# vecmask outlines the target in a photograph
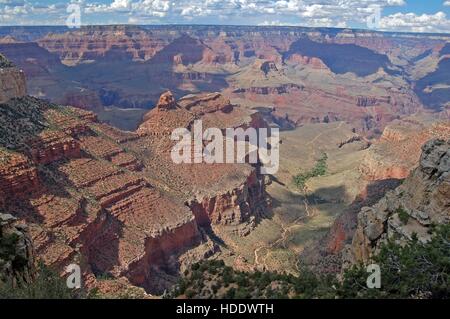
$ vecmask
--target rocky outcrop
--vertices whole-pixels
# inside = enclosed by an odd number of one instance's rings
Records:
[[[216,127],[222,130],[231,127],[263,127],[267,125],[262,117],[252,113],[245,114],[239,106],[232,105],[229,99],[218,93],[212,93],[186,96],[175,102],[169,93],[164,93],[158,105],[173,105],[172,107],[162,109],[158,106],[146,114],[145,121],[138,131],[146,138],[141,141],[147,145],[159,145],[153,148],[158,151],[152,155],[161,163],[158,167],[154,166],[153,172],[158,169],[161,173],[160,182],[164,184],[164,188],[169,189],[183,199],[194,215],[197,224],[201,227],[222,227],[241,236],[245,236],[256,226],[256,222],[263,216],[270,206],[265,189],[263,177],[258,174],[258,168],[245,164],[226,164],[218,163],[212,164],[200,163],[193,165],[186,164],[174,165],[170,157],[170,151],[174,144],[170,139],[170,134],[174,128],[183,127],[191,129],[195,119],[202,120],[203,128]],[[149,167],[153,167],[154,163],[147,162]],[[189,190],[184,186],[190,184]]]
[[[21,155],[16,153],[10,153],[2,151],[0,154],[0,207],[4,206],[8,200],[14,198],[21,199],[26,198],[28,194],[39,189],[40,185],[36,168],[31,164],[27,157]]]
[[[314,69],[319,69],[328,70],[328,68],[321,59],[320,59],[316,57],[312,57],[304,56],[300,54],[292,54],[288,59],[290,63],[300,64],[306,66],[312,67]]]
[[[81,156],[80,146],[79,142],[61,132],[45,132],[34,138],[28,142],[31,148],[30,154],[33,162],[37,164],[47,164],[66,158],[75,158]]]
[[[177,106],[175,99],[173,95],[169,90],[168,92],[166,92],[161,95],[156,107],[159,110],[166,110],[175,109]]]
[[[236,230],[240,236],[246,236],[256,225],[257,219],[263,216],[267,210],[269,205],[264,183],[262,177],[258,176],[255,169],[248,177],[246,181],[237,188],[231,190],[224,193],[209,197],[205,197],[199,200],[195,199],[189,202],[188,205],[194,214],[199,225],[208,226],[211,224],[222,225],[245,226],[236,228]]]
[[[263,61],[260,65],[259,67],[262,72],[267,76],[268,73],[271,72],[277,72],[278,70],[277,66],[276,66],[275,62],[271,61]]]
[[[15,287],[20,283],[29,283],[35,278],[35,260],[36,258],[31,239],[26,225],[17,223],[17,218],[16,218],[9,214],[0,213],[0,280]]]
[[[422,149],[419,165],[408,177],[403,184],[393,191],[389,192],[378,203],[371,207],[364,207],[358,215],[358,225],[351,245],[345,257],[347,262],[369,261],[372,256],[376,254],[382,244],[389,239],[399,242],[411,240],[415,235],[420,242],[426,242],[431,239],[432,226],[450,222],[450,141],[434,139],[425,144]]]
[[[24,73],[13,66],[4,56],[0,54],[0,103],[4,103],[13,98],[21,97],[26,95],[26,88],[25,77]]]
[[[186,109],[181,108],[170,91],[167,91],[161,95],[157,104],[156,107],[146,114],[143,119],[144,121],[137,130],[137,133],[141,135],[148,135],[159,136],[163,135],[170,136],[173,130],[179,127],[188,127],[194,121],[194,115]]]
[[[212,113],[220,111],[224,113],[228,113],[233,110],[233,106],[229,100],[221,94],[216,92],[217,93],[212,93],[197,95],[183,97],[179,102],[181,106],[199,116],[203,115],[207,113]]]

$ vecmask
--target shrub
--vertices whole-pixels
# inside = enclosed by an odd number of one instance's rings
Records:
[[[382,246],[379,254],[372,261],[380,266],[382,279],[380,289],[367,289],[365,282],[367,278],[367,273],[364,266],[358,265],[345,272],[344,279],[340,292],[340,297],[345,298],[361,297],[365,298],[376,297],[403,298],[437,298],[448,299],[450,295],[450,285],[449,281],[450,267],[450,225],[440,225],[429,243],[422,243],[417,240],[417,236],[411,241],[404,245],[393,242],[389,242]]]
[[[397,207],[396,213],[397,213],[399,218],[401,222],[405,225],[408,223],[410,215],[409,217],[409,215],[405,209],[401,207],[399,207],[398,209]]]
[[[327,163],[328,156],[324,153],[321,157],[316,163],[314,167],[309,171],[302,173],[300,173],[293,177],[293,182],[297,188],[302,189],[304,189],[306,185],[306,182],[311,178],[325,175],[327,171]]]

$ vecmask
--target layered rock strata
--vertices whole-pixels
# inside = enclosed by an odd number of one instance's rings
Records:
[[[144,123],[138,133],[121,131],[97,122],[94,114],[84,110],[52,104],[35,98],[15,96],[0,106],[0,207],[15,217],[27,223],[37,256],[47,264],[62,270],[69,264],[78,263],[82,267],[84,284],[89,288],[96,286],[107,291],[111,290],[104,280],[114,286],[119,281],[127,285],[143,287],[147,292],[161,293],[174,279],[183,266],[210,255],[218,249],[205,232],[218,218],[232,222],[236,227],[253,223],[263,207],[258,204],[267,196],[255,169],[249,165],[220,165],[211,168],[204,163],[186,166],[182,170],[170,160],[170,149],[173,143],[170,139],[170,132],[175,127],[187,127],[200,116],[208,126],[220,118],[224,127],[241,124],[246,120],[252,122],[251,114],[244,118],[243,111],[219,94],[207,94],[199,97],[189,96],[177,102],[169,92],[162,96],[158,105],[147,117],[148,123],[159,123],[159,127]],[[189,203],[195,198],[207,198],[214,198],[216,206],[207,223]]]
[[[416,118],[412,117],[402,120],[397,120],[388,125],[385,129],[380,139],[369,148],[359,168],[362,176],[371,181],[391,179],[403,179],[407,177],[412,169],[417,165],[421,152],[421,146],[427,141],[432,138],[439,138],[446,139],[450,138],[450,127],[449,122],[436,119],[429,120],[418,117]]]
[[[351,262],[368,262],[373,255],[377,254],[381,245],[389,239],[401,242],[411,240],[414,236],[421,242],[426,242],[430,240],[432,232],[432,226],[450,222],[450,141],[434,139],[426,143],[423,147],[418,167],[407,177],[401,186],[390,192],[376,204],[371,207],[364,207],[358,215],[358,225],[350,248],[345,257]]]

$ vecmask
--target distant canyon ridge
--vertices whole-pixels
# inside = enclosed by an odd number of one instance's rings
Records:
[[[272,121],[284,129],[308,123],[346,121],[352,125],[355,132],[369,136],[378,136],[388,122],[420,111],[439,112],[448,117],[450,94],[449,64],[450,50],[450,34],[436,34],[388,33],[343,29],[288,27],[213,26],[122,26],[88,26],[73,30],[62,27],[0,27],[0,51],[18,67],[23,70],[26,77],[29,94],[61,104],[74,106],[94,111],[100,119],[122,129],[135,130],[142,121],[142,116],[155,105],[162,91],[171,90],[176,98],[198,92],[219,92],[242,107],[269,111]]]

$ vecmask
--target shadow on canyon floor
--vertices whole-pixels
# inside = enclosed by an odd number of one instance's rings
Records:
[[[363,193],[358,196],[351,204],[346,207],[343,213],[339,215],[333,223],[330,229],[321,237],[305,248],[300,257],[303,262],[313,267],[319,272],[328,273],[338,273],[341,269],[341,256],[343,248],[347,245],[351,243],[357,224],[357,217],[360,210],[366,206],[371,206],[375,204],[389,191],[394,189],[400,185],[403,180],[395,179],[386,179],[370,182]]]

